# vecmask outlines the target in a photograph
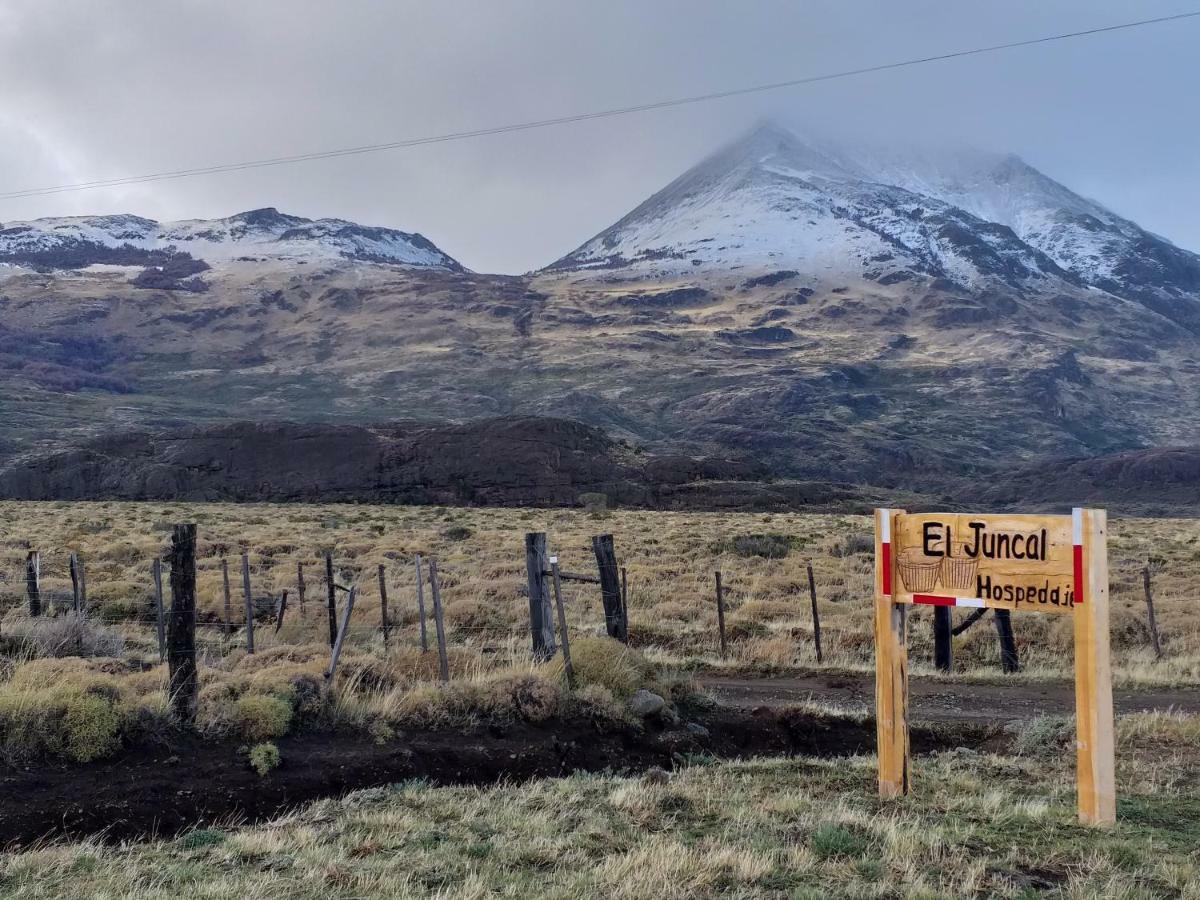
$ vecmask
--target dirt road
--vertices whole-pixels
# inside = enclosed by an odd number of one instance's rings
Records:
[[[914,676],[910,678],[911,717],[914,721],[937,722],[1003,722],[1045,715],[1068,715],[1074,712],[1074,685],[1068,682],[1015,681],[1011,684],[951,682]],[[725,704],[746,707],[781,707],[808,701],[871,712],[874,704],[874,677],[870,674],[846,673],[814,673],[780,678],[737,678],[706,676],[699,681]],[[1118,689],[1113,692],[1117,714],[1153,710],[1173,710],[1200,715],[1200,688],[1155,688],[1134,690]]]

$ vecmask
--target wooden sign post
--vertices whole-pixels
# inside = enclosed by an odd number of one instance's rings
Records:
[[[1074,616],[1077,737],[1077,776],[1079,819],[1086,824],[1107,825],[1115,822],[1114,728],[1110,662],[1106,517],[1104,510],[1075,509],[1070,516],[987,515],[940,513],[909,514],[900,509],[876,510],[875,632],[877,681],[876,694],[880,796],[888,798],[906,794],[910,786],[910,760],[907,717],[907,662],[906,615],[909,605],[1062,613]]]

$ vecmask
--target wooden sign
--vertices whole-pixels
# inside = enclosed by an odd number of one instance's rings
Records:
[[[937,514],[908,514],[901,510],[876,509],[875,633],[877,678],[876,693],[880,795],[891,798],[908,792],[910,759],[907,720],[907,611],[911,605],[986,608],[1074,615],[1079,816],[1087,824],[1112,824],[1115,820],[1115,776],[1111,674],[1109,651],[1106,515],[1102,510],[1075,509],[1071,516]]]

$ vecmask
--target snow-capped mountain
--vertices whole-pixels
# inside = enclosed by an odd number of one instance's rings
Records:
[[[214,220],[191,220],[163,223],[131,215],[89,216],[39,219],[27,222],[0,223],[0,262],[26,263],[50,268],[74,268],[94,262],[142,264],[183,252],[212,264],[249,257],[296,261],[335,261],[343,259],[462,270],[462,266],[423,236],[382,227],[369,227],[338,219],[308,219],[265,208]]]
[[[1015,157],[972,152],[932,153],[881,151],[803,140],[775,125],[764,125],[694,167],[613,225],[549,268],[557,270],[626,267],[662,272],[777,267],[819,275],[852,275],[891,284],[919,274],[947,278],[968,289],[1001,282],[1013,287],[1058,289],[1068,285],[1089,286],[1133,299],[1183,324],[1200,325],[1200,256],[1181,249],[1075,193]]]

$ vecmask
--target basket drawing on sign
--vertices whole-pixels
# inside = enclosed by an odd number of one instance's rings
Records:
[[[913,593],[917,593],[931,591],[936,587],[941,566],[940,558],[931,559],[925,556],[918,550],[914,548],[903,551],[900,555],[897,566],[901,578],[907,590]]]
[[[961,555],[943,557],[941,563],[941,581],[944,586],[951,589],[971,591],[973,595],[978,586],[978,580],[979,558]]]

